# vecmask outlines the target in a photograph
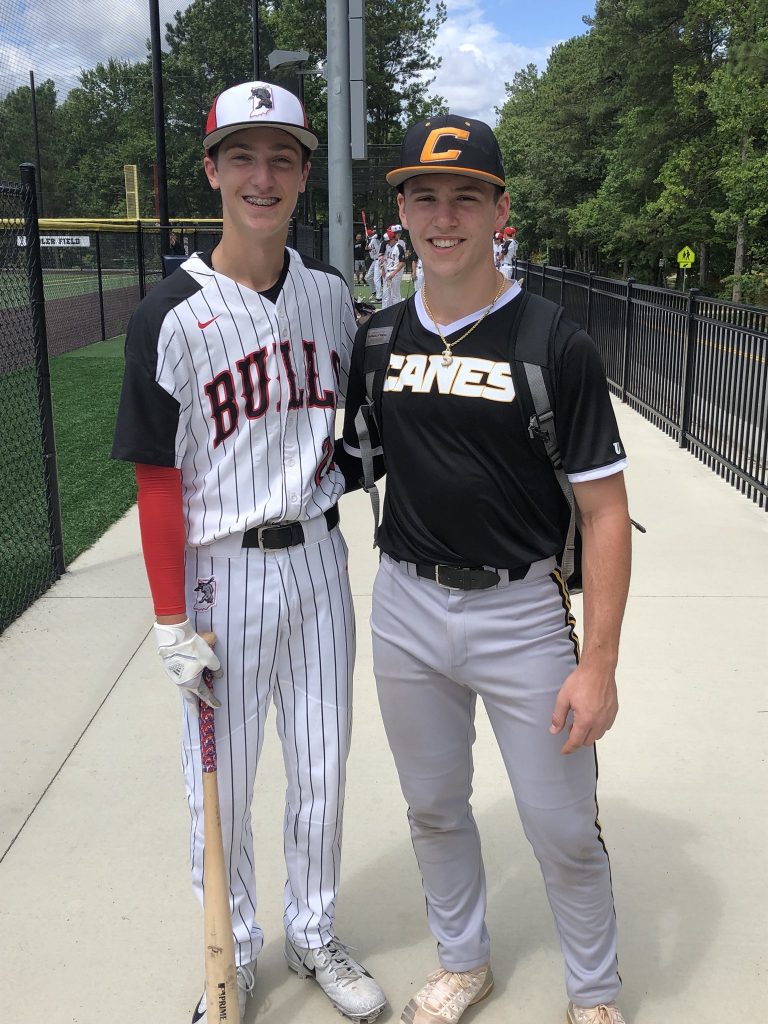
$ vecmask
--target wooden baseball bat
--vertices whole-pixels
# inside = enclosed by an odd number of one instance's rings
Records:
[[[205,976],[207,1016],[208,1024],[240,1024],[240,1019],[234,947],[229,897],[228,875],[225,866],[218,791],[214,709],[201,700],[199,706],[199,720],[202,773],[204,828],[204,862],[203,879],[204,901]],[[207,668],[203,673],[203,678],[209,688],[213,690],[213,675]],[[213,648],[216,639],[213,633],[201,633],[201,638]]]

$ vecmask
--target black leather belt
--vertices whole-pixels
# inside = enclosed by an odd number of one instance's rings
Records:
[[[304,529],[300,521],[273,525],[269,524],[258,527],[254,527],[246,531],[243,536],[242,547],[247,548],[256,547],[266,550],[278,550],[303,543],[305,539]],[[337,504],[323,514],[329,531],[336,527],[340,520]]]
[[[491,569],[460,567],[441,565],[416,565],[416,573],[419,577],[435,581],[441,586],[448,588],[466,591],[487,589],[497,585],[502,579],[502,574],[498,571]],[[512,581],[524,578],[529,570],[530,566],[526,565],[510,570],[503,570],[503,578]]]

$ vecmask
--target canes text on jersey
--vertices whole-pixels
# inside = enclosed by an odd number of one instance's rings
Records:
[[[383,387],[384,391],[395,392],[410,390],[415,393],[428,393],[436,387],[437,393],[508,403],[512,402],[515,396],[510,363],[471,357],[454,356],[450,366],[443,366],[441,355],[410,354],[404,355],[392,353]]]
[[[320,384],[315,341],[302,340],[305,388],[299,386],[291,343],[286,341],[279,344],[279,360],[277,354],[278,344],[273,342],[271,356],[266,348],[257,349],[236,362],[235,367],[240,383],[239,390],[235,384],[235,375],[230,367],[223,370],[203,387],[209,400],[212,419],[215,425],[214,448],[236,432],[241,413],[251,420],[264,416],[275,399],[278,411],[286,383],[288,392],[288,409],[335,409],[337,402],[336,388],[339,380],[340,360],[335,350],[330,352],[335,384],[334,389],[323,389]],[[269,375],[271,361],[273,373]]]

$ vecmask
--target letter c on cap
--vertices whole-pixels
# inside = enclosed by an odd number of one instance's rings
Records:
[[[433,129],[427,137],[420,156],[420,163],[457,160],[461,157],[461,149],[448,149],[436,152],[435,148],[442,137],[449,137],[464,141],[468,141],[470,134],[468,130],[447,126]]]

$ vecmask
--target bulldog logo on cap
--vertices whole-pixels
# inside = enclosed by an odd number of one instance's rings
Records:
[[[251,118],[263,115],[269,112],[273,107],[273,99],[271,91],[267,86],[261,85],[251,88],[252,108],[250,114]]]

